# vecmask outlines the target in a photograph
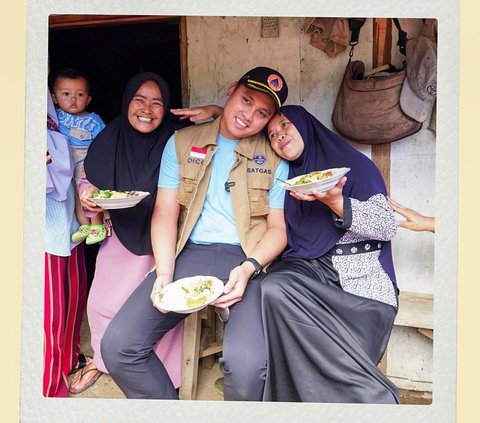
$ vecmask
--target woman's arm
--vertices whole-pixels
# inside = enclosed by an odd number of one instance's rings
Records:
[[[389,205],[386,197],[383,193],[379,193],[372,196],[365,201],[361,201],[354,198],[349,198],[350,206],[351,223],[347,230],[365,238],[378,240],[389,241],[396,235],[397,229],[394,212]]]
[[[207,106],[202,106],[191,108],[170,109],[170,112],[175,115],[181,120],[189,119],[192,122],[199,122],[208,120],[220,116],[223,112],[223,108],[219,106],[215,105],[205,105]]]
[[[84,177],[80,177],[77,183],[77,188],[79,195],[80,202],[83,208],[83,212],[87,217],[91,217],[100,212],[104,212],[104,209],[98,206],[93,202],[89,199],[92,197],[93,193],[98,191],[98,188],[93,185]]]
[[[326,204],[335,214],[341,218],[343,218],[344,214],[344,205],[343,188],[348,178],[344,176],[339,181],[336,186],[329,190],[321,192],[309,194],[305,194],[298,192],[294,191],[290,191],[290,195],[295,198],[302,201],[320,201]]]

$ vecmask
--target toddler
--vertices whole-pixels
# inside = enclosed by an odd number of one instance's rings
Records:
[[[90,83],[88,78],[83,72],[73,69],[65,69],[56,73],[51,85],[52,100],[55,104],[59,122],[59,131],[68,138],[74,161],[74,174],[75,186],[80,177],[84,176],[83,162],[89,146],[93,140],[106,125],[98,114],[85,111],[92,98],[90,94]],[[83,214],[77,190],[75,200],[75,212],[77,219],[81,225],[77,231],[72,236],[72,242],[80,242],[86,239],[86,244],[95,244],[106,238],[106,230],[103,224],[103,217],[101,213],[89,218]]]

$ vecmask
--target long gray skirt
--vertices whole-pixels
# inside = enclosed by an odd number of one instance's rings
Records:
[[[314,260],[288,259],[274,265],[262,283],[262,309],[267,348],[268,366],[263,401],[289,401],[343,403],[400,403],[397,387],[383,375],[377,366],[386,348],[397,311],[395,307],[373,300],[349,294],[341,289],[337,273],[332,265],[330,256]]]

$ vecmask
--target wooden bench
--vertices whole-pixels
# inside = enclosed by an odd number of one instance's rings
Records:
[[[399,299],[399,310],[394,323],[397,326],[411,327],[416,329],[425,336],[433,340],[434,320],[434,304],[433,295],[408,292],[401,292]]]
[[[417,331],[431,340],[433,340],[434,322],[434,302],[433,295],[429,294],[416,293],[412,292],[401,291],[399,298],[399,309],[394,324],[396,326],[415,328]],[[378,366],[385,375],[387,371],[387,353],[386,351]]]

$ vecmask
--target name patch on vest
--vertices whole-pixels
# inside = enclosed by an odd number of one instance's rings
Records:
[[[192,164],[201,164],[199,165],[203,164],[204,160],[199,158],[194,158],[190,157],[187,159],[187,163]]]
[[[268,174],[272,174],[272,170],[271,169],[257,168],[247,168],[247,173],[259,173]]]

